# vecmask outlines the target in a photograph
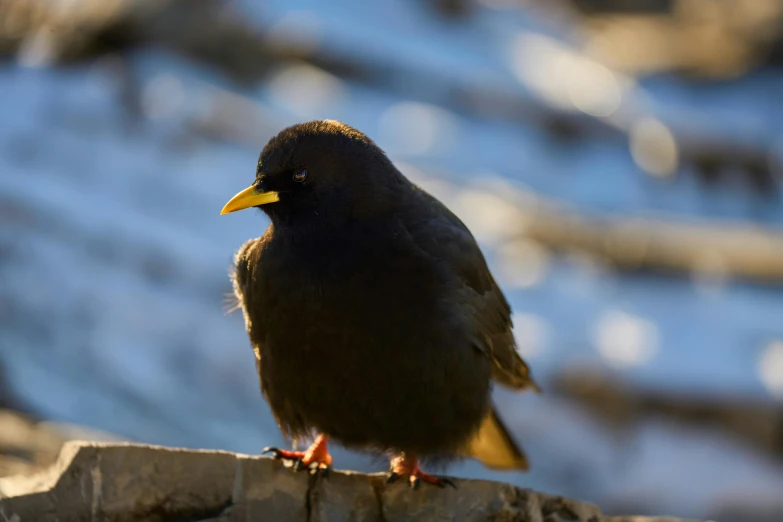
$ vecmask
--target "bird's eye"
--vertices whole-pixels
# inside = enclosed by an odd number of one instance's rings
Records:
[[[299,170],[293,174],[293,180],[296,182],[301,183],[305,181],[307,177],[307,171],[305,170]]]

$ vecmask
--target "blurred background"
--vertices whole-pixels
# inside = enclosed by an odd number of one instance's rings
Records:
[[[227,313],[231,256],[244,241],[262,233],[268,221],[256,211],[218,216],[224,202],[253,179],[257,154],[269,138],[286,125],[319,118],[339,119],[365,132],[385,149],[403,172],[450,206],[472,228],[513,306],[518,343],[546,392],[541,396],[495,392],[500,411],[533,462],[530,474],[493,473],[470,461],[453,467],[453,475],[499,480],[594,502],[610,513],[662,514],[752,522],[783,521],[783,81],[783,0],[330,0],[0,0],[0,408],[0,474],[27,472],[52,461],[63,439],[121,440],[257,453],[266,445],[284,444],[260,394],[252,355],[240,313]],[[361,456],[337,450],[336,467],[376,471],[382,468]]]

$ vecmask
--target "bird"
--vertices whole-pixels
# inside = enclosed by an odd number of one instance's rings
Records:
[[[221,215],[256,207],[268,216],[269,224],[262,236],[248,241],[235,253],[232,285],[253,349],[262,392],[283,435],[293,440],[315,439],[305,452],[266,447],[264,452],[294,463],[294,468],[327,475],[332,465],[328,443],[389,457],[389,483],[404,478],[415,489],[423,482],[442,487],[455,484],[450,479],[425,472],[422,467],[446,465],[456,459],[473,457],[491,469],[528,470],[528,460],[499,417],[490,398],[494,382],[515,390],[540,390],[517,349],[512,329],[511,309],[470,230],[444,204],[405,177],[377,144],[357,129],[336,120],[316,120],[289,126],[270,139],[259,155],[253,184],[235,195],[223,207]]]

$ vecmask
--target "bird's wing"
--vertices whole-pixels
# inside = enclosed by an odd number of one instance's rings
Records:
[[[232,284],[235,295],[243,312],[247,331],[255,354],[256,364],[259,375],[261,375],[261,360],[259,347],[264,335],[259,324],[254,324],[248,311],[254,308],[253,301],[253,271],[258,262],[260,247],[264,239],[256,238],[248,241],[237,251],[234,261],[234,272],[232,278]],[[266,396],[263,379],[261,383],[262,391]]]
[[[417,210],[405,215],[416,217],[404,218],[406,228],[417,245],[429,255],[445,265],[463,284],[458,293],[458,298],[473,322],[474,345],[494,360],[493,379],[504,385],[515,389],[538,388],[531,376],[529,368],[517,351],[512,329],[511,309],[501,290],[492,276],[482,252],[467,227],[441,203],[427,193],[420,191],[423,202],[428,211],[423,217],[420,212],[421,206],[417,206]]]

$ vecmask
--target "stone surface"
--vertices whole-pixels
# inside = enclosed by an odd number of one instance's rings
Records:
[[[15,475],[29,475],[47,468],[54,463],[63,444],[70,440],[87,440],[97,442],[120,442],[121,438],[112,434],[79,426],[55,422],[41,421],[34,416],[17,410],[0,408],[0,477]]]
[[[57,462],[47,470],[32,476],[0,478],[0,517],[6,521],[24,522],[30,520],[45,522],[95,520],[118,522],[135,520],[158,521],[255,521],[272,520],[280,522],[370,521],[385,522],[426,520],[431,521],[563,522],[676,522],[675,519],[632,517],[604,517],[594,505],[487,481],[457,480],[458,489],[425,487],[415,492],[402,483],[387,485],[383,476],[334,471],[328,480],[294,472],[275,460],[225,452],[185,450],[141,445],[70,442],[64,445]]]

